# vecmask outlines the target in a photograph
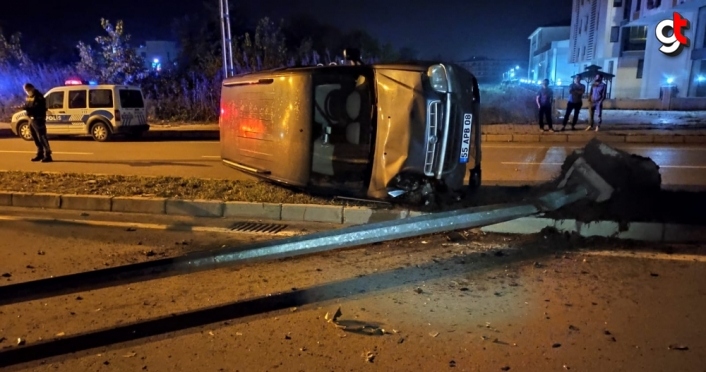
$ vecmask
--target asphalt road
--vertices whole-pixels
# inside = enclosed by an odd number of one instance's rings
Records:
[[[125,141],[98,143],[88,139],[70,139],[54,140],[52,144],[55,162],[51,164],[35,164],[28,161],[34,154],[34,144],[15,138],[0,139],[0,170],[49,171],[133,175],[191,176],[204,178],[239,179],[251,178],[221,164],[219,154],[219,143],[215,141],[147,141],[133,142]],[[483,158],[483,182],[488,185],[499,184],[506,185],[545,182],[557,173],[566,155],[580,146],[564,144],[526,143],[485,143]],[[665,187],[690,188],[706,187],[706,147],[697,145],[634,145],[624,144],[617,147],[636,154],[651,157],[660,166]]]
[[[469,231],[455,237],[455,243],[440,235],[189,274],[0,306],[0,369],[7,371],[285,371],[313,370],[386,371],[703,371],[706,354],[706,319],[702,315],[706,300],[704,246],[659,246],[618,242],[570,240],[559,234],[518,237],[495,236]],[[0,207],[0,217],[15,217],[0,224],[0,286],[158,259],[271,237],[161,230],[94,224],[98,222],[119,222],[121,216],[92,213],[88,216],[64,211],[15,211]],[[124,222],[174,226],[200,221],[134,215],[122,217]],[[340,308],[341,314],[334,325],[325,318]],[[81,219],[86,225],[62,219]],[[60,219],[49,222],[38,217]]]

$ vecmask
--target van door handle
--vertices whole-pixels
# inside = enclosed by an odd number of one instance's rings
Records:
[[[65,113],[65,111],[58,111],[58,113]]]

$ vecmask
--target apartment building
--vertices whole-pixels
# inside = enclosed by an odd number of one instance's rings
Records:
[[[647,37],[643,47],[641,63],[641,87],[638,98],[659,98],[661,86],[675,86],[679,97],[706,97],[706,0],[626,0],[624,6],[629,7],[628,17],[624,29],[646,29]],[[656,36],[657,24],[666,19],[673,19],[675,11],[690,22],[690,27],[684,32],[692,44],[687,47],[677,56],[669,56],[662,53],[659,49],[662,45]]]
[[[136,48],[137,52],[145,61],[145,67],[152,70],[160,71],[164,69],[168,69],[175,66],[179,51],[177,43],[172,41],[158,41],[145,41],[145,43]]]
[[[557,86],[570,84],[571,80],[571,76],[575,74],[576,68],[574,64],[569,63],[571,25],[560,25],[558,26],[546,26],[537,28],[528,38],[530,41],[530,49],[527,79],[531,81],[540,81],[544,79],[548,79],[551,85]]]
[[[602,71],[614,74],[613,85],[610,98],[659,98],[662,86],[676,86],[679,96],[706,96],[706,63],[702,63],[706,57],[705,46],[706,0],[573,0],[572,20],[570,42],[570,63],[576,63],[579,70],[593,64],[603,67]],[[657,22],[674,17],[672,12],[678,12],[692,23],[686,35],[691,37],[692,45],[676,57],[666,56],[659,51],[660,44],[655,35]]]

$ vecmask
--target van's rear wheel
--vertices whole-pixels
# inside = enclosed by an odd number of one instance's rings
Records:
[[[19,124],[17,129],[19,137],[27,141],[32,141],[33,139],[30,127],[30,124],[27,122],[23,122]]]
[[[91,134],[94,140],[100,142],[104,142],[108,141],[111,137],[111,132],[109,127],[105,123],[101,122],[98,122],[91,126]]]

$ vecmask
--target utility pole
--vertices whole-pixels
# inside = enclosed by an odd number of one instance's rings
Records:
[[[219,0],[222,37],[222,52],[224,73],[226,78],[230,76],[234,75],[233,53],[232,46],[231,29],[229,13],[229,5],[228,0]]]

